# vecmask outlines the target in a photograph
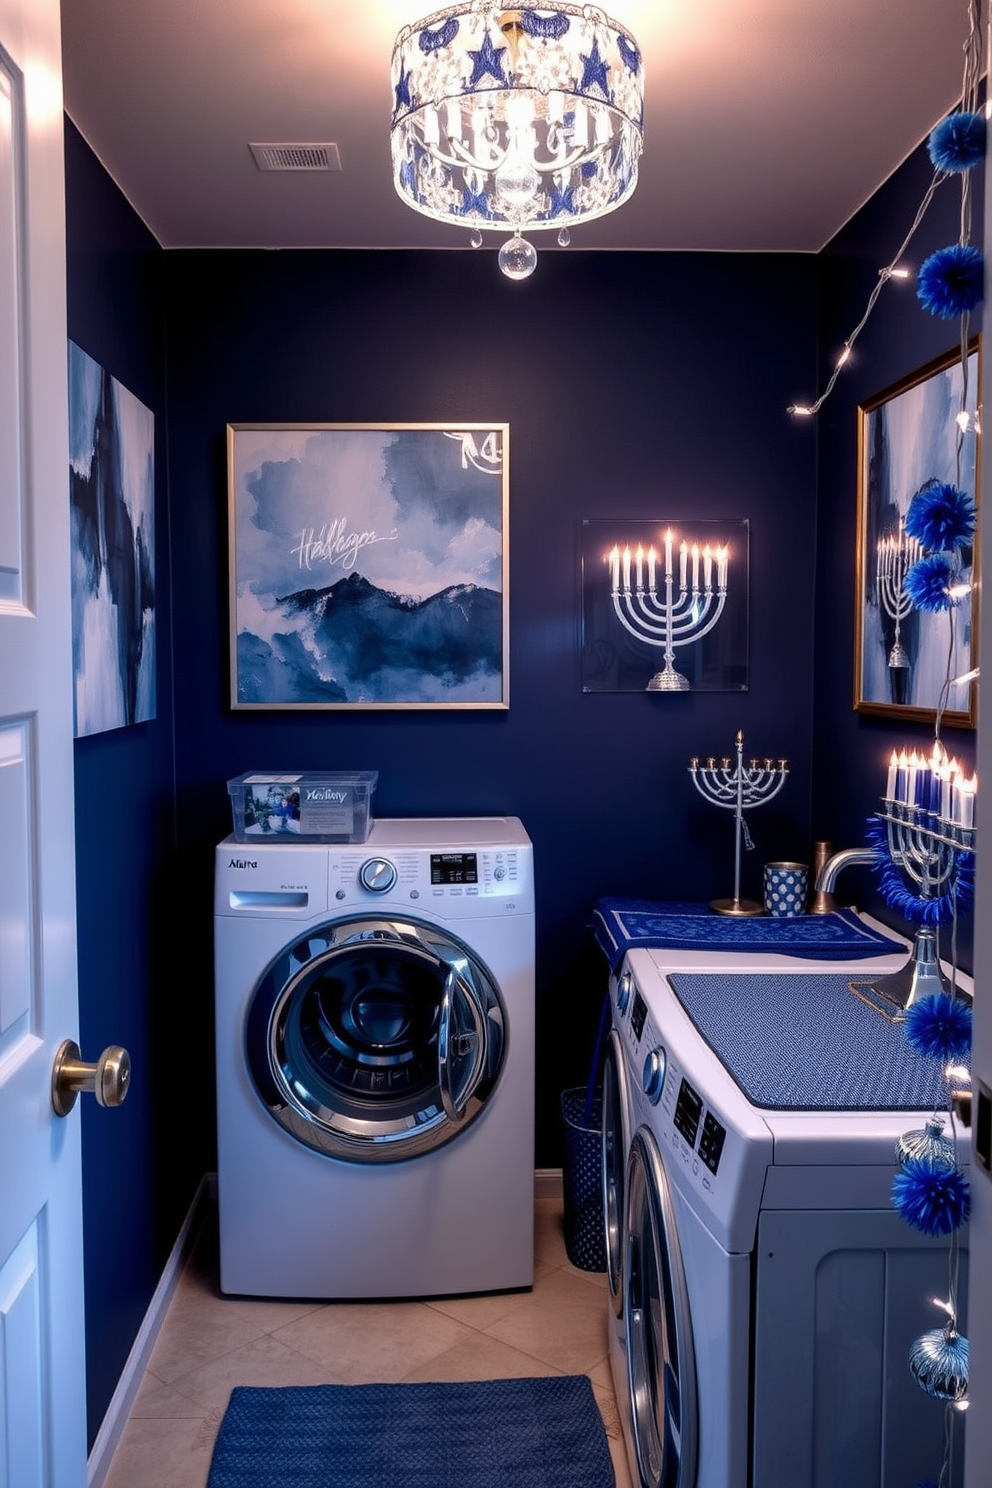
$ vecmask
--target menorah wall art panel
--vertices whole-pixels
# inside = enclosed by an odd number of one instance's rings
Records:
[[[749,527],[747,519],[689,520],[674,518],[589,519],[582,522],[582,691],[587,692],[632,691],[747,691]]]

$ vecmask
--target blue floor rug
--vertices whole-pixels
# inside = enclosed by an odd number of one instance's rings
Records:
[[[235,1387],[215,1444],[207,1488],[616,1488],[606,1432],[587,1376],[556,1376],[477,1382],[271,1388]]]

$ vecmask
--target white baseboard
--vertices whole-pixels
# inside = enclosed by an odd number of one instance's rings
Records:
[[[88,1488],[103,1488],[114,1453],[119,1443],[149,1360],[206,1208],[207,1196],[215,1194],[216,1175],[208,1174],[202,1178],[148,1307],[88,1459],[87,1472]]]
[[[535,1198],[562,1198],[562,1169],[537,1169],[535,1173]]]

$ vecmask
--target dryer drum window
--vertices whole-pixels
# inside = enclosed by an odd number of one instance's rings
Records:
[[[296,1139],[319,1152],[360,1162],[389,1162],[415,1156],[453,1139],[481,1114],[496,1085],[504,1060],[507,1036],[505,1008],[492,975],[465,945],[438,927],[414,920],[370,919],[343,920],[309,931],[276,958],[256,988],[247,1019],[247,1060],[255,1086],[270,1113]]]

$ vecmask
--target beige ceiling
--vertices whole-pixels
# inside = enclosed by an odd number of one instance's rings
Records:
[[[426,220],[400,202],[392,186],[388,137],[391,45],[401,26],[430,14],[432,7],[403,0],[63,0],[65,110],[164,247],[259,247],[462,248],[466,230]],[[968,23],[967,0],[613,0],[605,8],[633,32],[645,56],[645,142],[638,188],[626,207],[573,233],[573,248],[818,251],[959,100]],[[261,173],[248,143],[337,143],[340,173]]]

